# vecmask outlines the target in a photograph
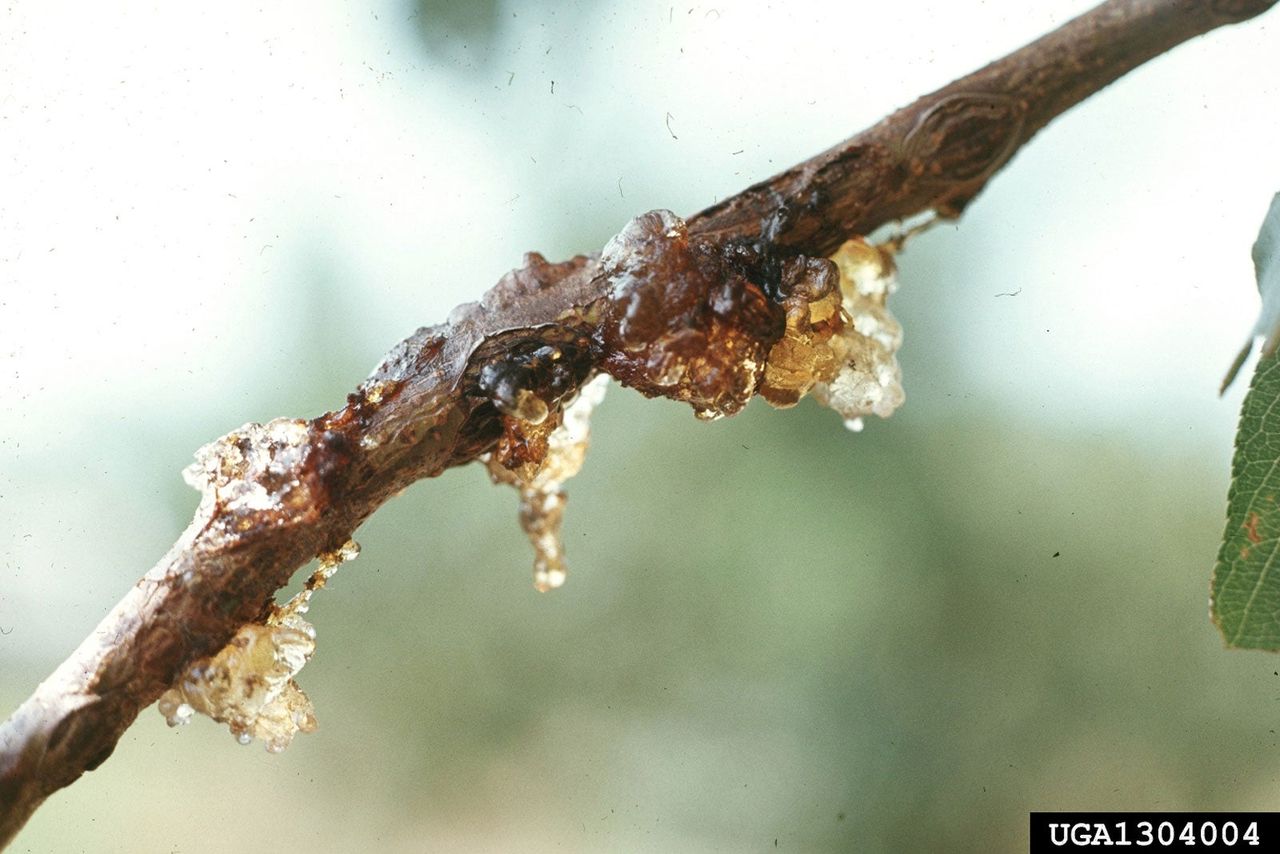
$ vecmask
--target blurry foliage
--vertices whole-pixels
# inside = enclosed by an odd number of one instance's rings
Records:
[[[566,26],[572,26],[576,16],[587,14],[596,0],[583,0],[570,4],[536,0],[532,2],[503,2],[499,0],[477,0],[470,2],[455,0],[409,0],[409,19],[428,56],[446,60],[461,73],[467,74],[490,65],[495,59],[492,49],[505,28],[528,30],[528,19],[548,18],[555,20],[558,12]]]
[[[974,410],[945,413],[925,402],[852,437],[831,414],[808,405],[784,414],[757,407],[721,425],[699,425],[682,409],[615,389],[596,417],[594,453],[572,487],[566,530],[572,576],[563,591],[534,595],[512,494],[492,488],[474,465],[416,486],[370,520],[359,534],[365,550],[315,602],[320,649],[300,679],[317,704],[322,729],[268,764],[204,720],[175,737],[150,710],[109,763],[38,812],[24,838],[35,850],[78,833],[131,842],[95,850],[134,850],[134,829],[144,813],[156,840],[182,839],[182,851],[238,849],[283,818],[269,810],[198,845],[185,825],[200,819],[170,778],[196,772],[252,792],[281,789],[326,807],[298,816],[297,850],[340,850],[341,832],[360,837],[348,806],[353,792],[372,807],[384,850],[415,850],[424,840],[521,838],[529,848],[694,850],[712,846],[790,850],[989,850],[1016,847],[1031,808],[1240,808],[1267,804],[1276,739],[1270,706],[1280,680],[1255,659],[1224,657],[1204,618],[1204,573],[1216,529],[1218,476],[1193,457],[1152,461],[1112,442],[1055,436]],[[70,819],[90,802],[96,826]]]
[[[504,4],[498,0],[476,0],[472,2],[455,2],[451,0],[410,0],[411,17],[415,30],[431,55],[453,55],[470,47],[476,47],[475,56],[487,57],[486,49],[496,34]]]

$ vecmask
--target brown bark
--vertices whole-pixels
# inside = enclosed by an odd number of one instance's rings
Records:
[[[312,556],[338,548],[377,507],[408,484],[488,453],[508,428],[513,388],[532,388],[554,408],[594,372],[603,370],[649,394],[663,394],[731,413],[744,401],[707,399],[704,389],[648,387],[628,336],[661,328],[662,316],[635,323],[644,300],[622,300],[617,275],[592,254],[554,265],[532,255],[477,303],[457,311],[449,324],[421,329],[397,347],[340,410],[309,420],[233,433],[205,458],[206,498],[189,530],[66,660],[0,728],[0,847],[8,843],[47,796],[107,760],[124,729],[194,660],[222,648],[242,624],[262,618],[279,588]],[[657,313],[727,299],[747,319],[730,331],[735,341],[768,345],[777,335],[779,291],[795,258],[829,256],[846,238],[923,210],[956,216],[1015,151],[1055,116],[1148,59],[1218,26],[1247,19],[1270,8],[1276,0],[1111,0],[1034,43],[912,104],[845,142],[694,216],[677,260],[671,253],[639,256],[652,280],[680,281],[682,303],[661,302]],[[260,489],[267,501],[236,500],[245,487]],[[536,355],[543,345],[557,348],[552,368]]]

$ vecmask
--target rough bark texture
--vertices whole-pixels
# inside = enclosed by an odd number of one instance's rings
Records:
[[[1276,0],[1112,0],[1024,48],[906,107],[841,144],[689,219],[677,253],[625,246],[626,271],[592,254],[554,265],[533,254],[478,302],[458,309],[447,324],[424,328],[397,346],[340,409],[311,420],[248,426],[202,451],[205,499],[188,531],[78,648],[0,728],[0,847],[8,843],[47,796],[107,760],[126,727],[194,660],[221,649],[242,624],[262,618],[279,588],[312,556],[338,548],[379,505],[409,484],[488,453],[510,427],[509,415],[523,404],[511,395],[530,389],[553,408],[570,397],[587,377],[602,369],[647,394],[675,396],[715,414],[736,411],[738,401],[713,398],[693,380],[684,387],[654,384],[636,355],[665,334],[672,348],[672,318],[706,310],[715,314],[707,334],[728,334],[735,343],[768,345],[780,335],[788,269],[831,254],[845,239],[921,210],[956,216],[1015,151],[1051,119],[1136,66],[1192,37],[1263,12]]]

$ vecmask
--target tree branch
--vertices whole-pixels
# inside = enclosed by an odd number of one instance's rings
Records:
[[[0,847],[8,843],[47,796],[107,760],[124,730],[194,661],[219,651],[243,625],[267,617],[274,593],[311,557],[338,549],[378,506],[409,484],[493,452],[509,468],[540,459],[538,423],[556,424],[561,408],[593,374],[604,372],[648,395],[683,399],[705,416],[733,414],[759,389],[770,347],[781,339],[797,299],[803,309],[830,292],[828,256],[847,238],[924,210],[955,217],[1015,151],[1051,119],[1138,65],[1199,34],[1262,13],[1276,0],[1111,0],[1034,43],[912,104],[845,142],[682,222],[663,211],[640,216],[602,252],[554,265],[531,253],[478,302],[459,308],[445,325],[423,328],[396,347],[340,409],[313,419],[249,425],[202,450],[188,476],[205,494],[195,519],[177,543],[0,729]]]

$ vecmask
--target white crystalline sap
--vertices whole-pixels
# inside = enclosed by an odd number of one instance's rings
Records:
[[[279,507],[282,494],[298,486],[297,480],[283,479],[272,492],[262,484],[263,479],[280,480],[299,468],[307,451],[309,434],[307,421],[280,418],[266,424],[250,423],[202,447],[195,455],[195,461],[183,471],[184,479],[192,486],[230,511],[245,510],[268,510]]]
[[[815,398],[841,415],[848,425],[866,415],[889,417],[905,400],[900,368],[896,354],[902,343],[902,328],[887,308],[887,297],[898,287],[891,259],[863,240],[855,239],[844,244],[832,258],[840,270],[843,309],[850,321],[842,335],[847,352],[835,377],[828,382],[815,384],[813,391]]]

